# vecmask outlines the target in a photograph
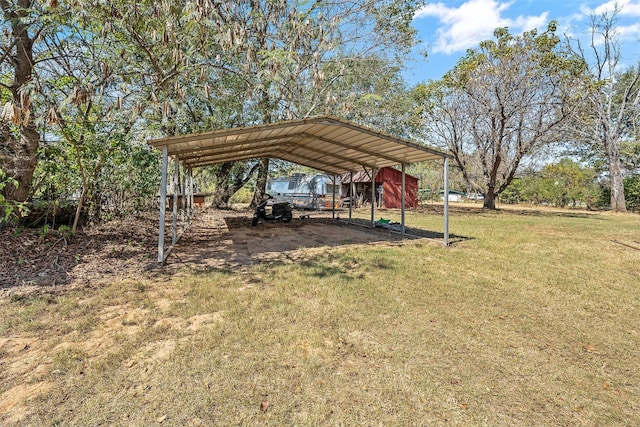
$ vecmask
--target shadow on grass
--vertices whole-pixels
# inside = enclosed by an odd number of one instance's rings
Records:
[[[405,227],[406,234],[405,237],[410,239],[413,238],[424,238],[444,242],[444,233],[412,227]],[[468,240],[473,240],[473,237],[459,235],[449,233],[449,245]],[[373,230],[370,226],[371,222],[369,220],[357,219],[352,219],[352,226],[358,226],[366,229]],[[390,232],[382,228],[377,228],[374,230],[384,230],[389,233]]]
[[[515,205],[500,205],[497,209],[493,210],[483,208],[481,204],[476,205],[449,203],[449,212],[454,214],[475,215],[501,215],[499,214],[525,215],[539,217],[564,217],[573,218],[604,219],[599,215],[603,212],[597,211],[590,212],[582,210],[574,210],[570,208],[536,207],[522,207]],[[444,207],[442,204],[423,204],[418,207],[416,211],[420,213],[443,215]]]

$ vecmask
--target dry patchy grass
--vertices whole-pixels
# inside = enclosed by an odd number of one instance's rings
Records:
[[[640,425],[640,252],[611,241],[640,246],[640,217],[629,215],[519,211],[486,212],[475,210],[455,212],[451,219],[451,231],[466,238],[448,249],[423,239],[392,246],[360,246],[301,252],[295,262],[255,265],[238,272],[225,271],[199,272],[181,271],[156,278],[122,281],[98,288],[12,298],[2,301],[0,332],[0,422],[9,425],[314,425],[586,425]],[[408,212],[408,224],[436,230],[441,226],[441,216]]]

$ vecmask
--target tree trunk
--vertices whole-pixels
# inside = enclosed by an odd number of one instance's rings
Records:
[[[22,93],[23,88],[32,80],[33,66],[33,40],[28,32],[28,11],[31,6],[31,0],[18,0],[17,5],[11,2],[1,2],[2,11],[6,22],[11,22],[11,33],[15,46],[12,50],[9,63],[13,66],[13,81],[10,87],[14,105],[19,109],[19,117],[14,117],[14,125],[18,130],[17,135],[11,132],[9,126],[3,124],[0,130],[1,145],[0,150],[0,167],[4,168],[9,176],[13,177],[18,183],[18,189],[11,186],[5,187],[3,194],[8,200],[25,201],[31,193],[34,172],[37,161],[36,157],[39,143],[39,134],[27,118],[33,115],[28,92]]]
[[[495,205],[496,197],[500,194],[496,192],[496,179],[498,167],[500,161],[500,157],[499,155],[495,161],[494,166],[489,175],[487,181],[487,191],[483,193],[484,198],[483,203],[483,208],[495,210],[496,209]]]
[[[611,206],[611,210],[615,212],[627,212],[624,191],[624,184],[622,176],[619,148],[620,144],[615,139],[609,132],[610,126],[606,126],[605,130],[604,141],[609,170],[609,182],[611,194],[610,198]]]
[[[483,208],[495,210],[496,208],[495,204],[496,196],[493,192],[487,192],[484,196],[483,204]]]
[[[224,187],[216,187],[213,197],[212,206],[218,209],[223,209],[228,208],[229,204],[229,200],[231,196],[229,193],[228,188],[223,186]]]
[[[224,208],[228,207],[228,202],[231,195],[229,191],[230,184],[231,170],[234,163],[224,163],[220,166],[220,170],[214,175],[215,181],[214,183],[215,187],[212,205],[217,208]]]
[[[6,199],[21,202],[25,201],[31,193],[34,173],[37,161],[37,153],[39,142],[39,135],[37,131],[30,127],[21,127],[19,135],[15,136],[11,133],[6,125],[2,123],[2,128],[0,131],[0,167],[6,171],[8,176],[14,177],[18,184],[17,189],[12,185],[7,185],[2,192]]]
[[[266,193],[266,187],[269,169],[269,158],[262,158],[259,162],[259,166],[257,179],[256,186],[252,200],[250,206],[254,207],[261,202],[264,197]]]
[[[610,156],[609,161],[609,181],[611,192],[611,209],[615,212],[627,212],[624,190],[624,185],[621,170],[619,156]]]
[[[228,162],[220,165],[220,169],[214,174],[214,182],[215,188],[212,205],[217,208],[225,208],[229,207],[229,199],[244,186],[249,180],[257,168],[259,164],[255,165],[247,172],[245,167],[239,168],[242,162]]]
[[[84,201],[86,197],[87,193],[88,190],[86,186],[83,186],[83,189],[77,205],[75,214],[74,219],[71,230],[72,235],[75,235],[77,231],[77,228],[80,218],[83,207]]]

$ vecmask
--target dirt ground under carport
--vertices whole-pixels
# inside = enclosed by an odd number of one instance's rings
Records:
[[[229,268],[234,269],[253,264],[265,262],[280,262],[297,259],[302,250],[306,252],[313,249],[351,245],[397,244],[410,236],[406,236],[383,229],[366,227],[354,224],[349,224],[344,220],[333,219],[331,212],[294,212],[294,218],[290,223],[262,222],[252,227],[250,212],[242,211],[208,209],[200,213],[170,252],[166,260],[167,266],[178,266],[182,265],[197,269]],[[342,218],[349,214],[341,212]],[[307,214],[309,218],[301,218]]]
[[[95,225],[84,225],[71,240],[56,229],[0,228],[0,296],[16,293],[22,294],[40,291],[58,292],[71,287],[93,286],[116,279],[154,277],[184,266],[194,270],[233,269],[264,262],[290,262],[311,251],[354,245],[379,245],[400,244],[405,239],[412,238],[382,229],[375,229],[347,223],[348,211],[336,211],[341,221],[332,219],[332,212],[295,211],[293,221],[287,224],[264,222],[255,227],[251,226],[252,212],[247,209],[219,210],[209,207],[198,211],[194,220],[167,257],[165,266],[157,264],[158,212],[152,212]],[[408,233],[442,242],[442,233],[409,228]],[[171,214],[166,217],[165,250],[171,241]],[[389,212],[377,211],[376,216],[393,215]],[[366,220],[354,219],[354,223],[371,224]],[[305,219],[300,219],[304,215],[310,215]],[[442,211],[428,211],[437,214]]]

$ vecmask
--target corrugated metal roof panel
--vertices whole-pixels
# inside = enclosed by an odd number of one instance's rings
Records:
[[[147,141],[152,146],[160,149],[166,146],[168,155],[177,157],[189,166],[197,167],[232,161],[263,157],[275,157],[334,174],[361,170],[363,168],[379,168],[401,164],[407,164],[450,157],[444,152],[389,135],[330,116],[221,130],[158,139]]]

